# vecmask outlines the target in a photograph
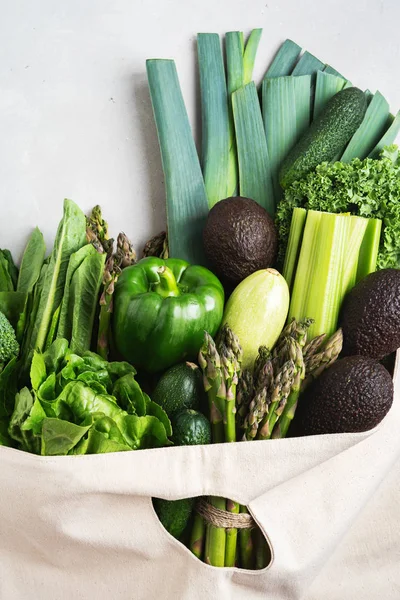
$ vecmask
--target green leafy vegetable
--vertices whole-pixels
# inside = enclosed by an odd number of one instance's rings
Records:
[[[6,251],[0,249],[0,292],[5,292],[14,291],[14,285],[12,277],[10,271],[10,266],[9,262],[7,258]]]
[[[57,337],[69,339],[71,352],[81,354],[90,349],[93,325],[103,276],[106,254],[100,254],[92,245],[86,245],[71,256],[67,272],[65,287],[57,333]]]
[[[70,200],[64,200],[64,215],[59,225],[52,254],[47,268],[45,272],[37,307],[37,311],[31,324],[32,329],[29,335],[29,343],[25,351],[24,363],[26,368],[31,360],[32,350],[43,350],[44,348],[54,313],[60,305],[63,296],[66,276],[70,256],[86,243],[86,217],[76,204]]]
[[[94,353],[86,352],[80,356],[72,352],[66,339],[58,338],[45,353],[34,352],[30,371],[31,391],[26,387],[16,394],[15,408],[10,420],[9,434],[21,449],[43,455],[81,454],[156,447],[170,444],[168,437],[172,433],[170,421],[162,408],[151,401],[142,391],[134,378],[135,369],[126,362],[107,362]],[[5,378],[0,378],[0,408],[5,406],[4,392],[9,383]],[[3,409],[3,414],[9,413],[9,409]]]
[[[28,293],[32,292],[34,286],[39,278],[45,255],[45,245],[43,235],[37,227],[36,227],[32,233],[25,248],[22,259],[16,289],[16,291]]]
[[[279,262],[283,264],[287,245],[293,208],[298,207],[335,213],[347,213],[382,220],[382,232],[377,261],[377,268],[400,268],[400,161],[397,146],[391,146],[384,149],[379,160],[367,158],[363,160],[355,159],[349,164],[338,162],[332,164],[323,163],[301,180],[296,181],[286,190],[285,195],[277,209],[277,223],[280,241]]]

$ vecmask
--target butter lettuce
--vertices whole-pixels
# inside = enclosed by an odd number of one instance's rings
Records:
[[[61,338],[54,341],[45,353],[34,352],[30,372],[31,389],[26,387],[16,394],[14,411],[11,417],[8,433],[20,449],[44,455],[90,454],[165,446],[170,444],[168,438],[171,434],[171,423],[163,409],[151,401],[143,392],[135,379],[136,370],[126,362],[108,362],[92,352],[87,352],[80,356],[72,352],[65,339]]]

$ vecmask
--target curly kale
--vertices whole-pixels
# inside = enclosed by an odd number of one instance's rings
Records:
[[[18,355],[19,351],[19,345],[16,338],[14,330],[12,326],[4,314],[0,311],[0,371],[1,373],[2,366],[14,357]]]
[[[298,207],[335,213],[347,212],[365,217],[382,219],[382,232],[377,264],[377,268],[381,269],[391,267],[400,268],[400,158],[398,146],[393,145],[384,148],[378,160],[368,158],[361,160],[356,158],[348,164],[339,162],[331,163],[324,162],[304,178],[293,183],[286,191],[284,197],[278,206],[276,217],[280,243],[278,260],[281,267],[283,264],[288,240],[293,208]]]

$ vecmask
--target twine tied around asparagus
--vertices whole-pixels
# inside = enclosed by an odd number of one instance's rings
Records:
[[[208,523],[218,528],[229,529],[233,528],[238,529],[252,529],[257,527],[257,526],[252,516],[248,513],[234,513],[217,508],[202,498],[197,503],[195,509],[200,516]]]

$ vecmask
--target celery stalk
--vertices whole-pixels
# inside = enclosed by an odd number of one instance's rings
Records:
[[[229,180],[228,174],[230,137],[228,117],[228,100],[223,59],[219,35],[214,33],[199,33],[197,37],[198,56],[201,94],[202,130],[202,166],[205,185],[210,209],[219,201],[229,196],[228,184]]]
[[[238,155],[239,171],[240,194],[256,201],[268,211],[270,215],[274,216],[275,208],[270,163],[267,145],[255,82],[251,82],[232,94],[232,101]]]
[[[291,300],[289,311],[289,320],[294,317],[298,320],[302,320],[308,317],[314,319],[314,323],[310,326],[309,333],[310,339],[323,333],[331,335],[336,329],[339,312],[343,296],[343,269],[344,261],[349,259],[346,246],[349,230],[350,220],[347,216],[315,211],[308,211]]]
[[[343,288],[342,292],[343,298],[347,293],[356,284],[360,248],[362,244],[366,231],[368,223],[368,219],[356,216],[349,216],[348,218],[350,223],[348,239],[346,245],[346,260],[344,261],[343,272]]]
[[[146,63],[150,92],[160,145],[166,190],[168,233],[169,248],[171,257],[178,257],[194,264],[204,264],[202,241],[202,232],[208,212],[208,201],[199,161],[181,91],[174,61],[159,59],[150,59]]]
[[[370,273],[376,270],[377,257],[379,248],[382,224],[381,219],[368,219],[368,223],[366,229],[361,245],[359,253],[356,276],[356,283]]]
[[[298,260],[302,241],[307,214],[307,210],[305,209],[296,207],[293,211],[290,230],[284,264],[282,273],[287,283],[290,291],[291,290]]]

